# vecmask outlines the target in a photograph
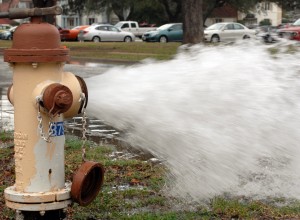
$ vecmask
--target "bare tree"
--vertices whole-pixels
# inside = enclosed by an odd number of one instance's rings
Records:
[[[203,18],[202,14],[203,0],[182,0],[183,18],[183,44],[195,44],[203,42]]]
[[[181,21],[182,3],[182,1],[180,0],[160,0],[160,1],[164,8],[168,18],[169,22],[177,22]]]

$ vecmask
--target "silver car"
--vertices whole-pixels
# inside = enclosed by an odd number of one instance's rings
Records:
[[[255,30],[252,30],[239,23],[231,22],[224,22],[220,23],[217,23],[210,26],[204,30],[204,34],[205,40],[211,42],[215,43],[221,41],[233,41],[241,39],[255,38],[255,34],[256,34]]]
[[[107,41],[111,41],[130,42],[135,41],[135,37],[133,33],[123,31],[111,25],[107,24],[101,24],[97,25],[93,25],[83,30],[83,37],[84,41],[91,41],[96,42]]]

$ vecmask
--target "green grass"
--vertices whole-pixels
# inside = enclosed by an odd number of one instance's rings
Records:
[[[71,50],[70,55],[74,58],[97,59],[136,62],[148,58],[159,60],[167,60],[172,58],[176,53],[178,47],[182,44],[178,43],[170,43],[166,44],[154,43],[136,42],[130,43],[113,43],[105,42],[101,43],[87,42],[82,43],[76,42],[63,42],[62,44]]]
[[[5,206],[4,195],[4,191],[7,187],[12,185],[14,181],[14,174],[13,149],[12,147],[8,148],[9,147],[1,147],[6,145],[2,142],[0,142],[0,219],[3,220],[9,219],[13,219],[14,215],[15,212]],[[2,131],[1,134],[3,133]]]
[[[160,43],[133,42],[132,43],[116,42],[102,42],[98,43],[90,42],[62,42],[61,45],[66,47],[70,49],[70,56],[74,59],[78,59],[107,61],[111,61],[136,62],[149,58],[157,60],[167,60],[172,58],[176,54],[178,47],[182,44],[178,43],[168,43],[164,44]],[[0,40],[0,48],[10,48],[13,42],[9,41]]]
[[[5,130],[1,131],[0,132],[0,142],[5,142],[12,141],[13,139],[13,133],[9,131],[3,131]]]

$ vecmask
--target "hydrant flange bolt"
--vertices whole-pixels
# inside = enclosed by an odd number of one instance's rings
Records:
[[[58,83],[53,83],[46,88],[43,94],[43,104],[44,108],[48,110],[50,114],[55,115],[63,113],[69,110],[73,102],[73,96],[71,90],[67,87]]]

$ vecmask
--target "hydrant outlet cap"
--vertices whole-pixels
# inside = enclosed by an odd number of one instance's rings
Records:
[[[71,196],[74,202],[78,202],[77,203],[82,206],[86,206],[88,205],[95,199],[99,192],[103,183],[104,177],[104,170],[103,166],[99,163],[91,161],[85,161],[80,167],[74,175],[71,190]]]
[[[73,96],[71,90],[67,87],[58,83],[53,83],[46,88],[43,94],[43,104],[44,106],[49,112],[50,113],[54,115],[63,113],[69,110],[73,102]]]

